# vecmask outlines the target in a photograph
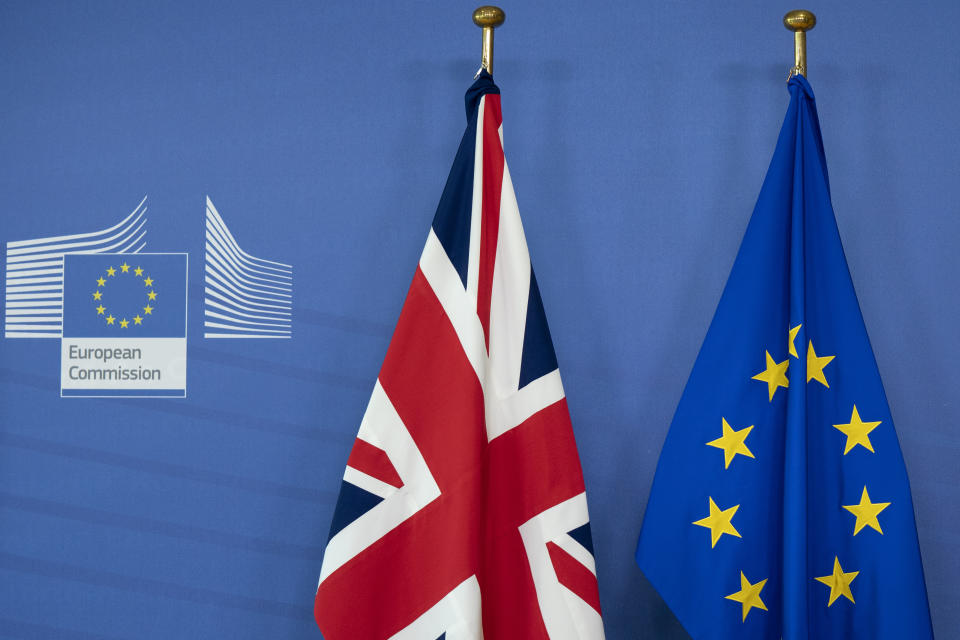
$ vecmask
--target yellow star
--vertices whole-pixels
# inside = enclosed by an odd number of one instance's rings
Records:
[[[829,389],[829,385],[824,375],[823,370],[836,356],[817,356],[811,341],[809,341],[807,355],[807,372],[806,376],[808,384],[811,380],[816,380]]]
[[[124,319],[121,320],[120,323],[121,328],[127,328],[129,324],[129,321],[124,318]]]
[[[733,430],[725,419],[726,418],[722,418],[722,436],[705,444],[724,450],[725,468],[729,468],[731,462],[738,453],[753,458],[755,457],[750,450],[745,444],[745,439],[753,428],[752,425],[740,430]]]
[[[850,423],[832,425],[847,436],[844,452],[844,456],[855,446],[859,444],[868,450],[873,453],[874,451],[869,435],[882,421],[868,422],[863,422],[859,415],[856,405],[854,405]]]
[[[843,505],[843,508],[854,514],[856,517],[855,527],[853,535],[857,535],[865,526],[869,526],[883,535],[878,519],[878,514],[888,507],[892,503],[872,503],[868,494],[866,486],[864,486],[859,504],[853,505]]]
[[[134,271],[135,275],[140,276],[141,276],[143,272],[142,268],[138,266]]]
[[[153,282],[153,279],[148,276],[148,277],[145,278],[144,281],[145,286],[152,286]]]
[[[837,598],[842,595],[848,599],[853,603],[855,602],[850,588],[850,584],[858,575],[860,571],[850,572],[844,572],[839,562],[838,557],[835,556],[835,560],[832,574],[830,575],[815,578],[817,581],[829,586],[831,590],[828,603],[828,607],[832,605]]]
[[[760,596],[761,591],[765,585],[767,579],[762,580],[752,585],[741,571],[740,575],[741,587],[740,591],[734,593],[726,596],[724,598],[742,603],[742,621],[744,621],[751,609],[755,607],[767,612],[767,608]]]
[[[102,315],[105,311],[105,307],[102,306],[102,304],[96,308],[98,315]]]
[[[115,318],[111,315],[109,315],[108,317],[107,315],[106,321],[108,325],[113,325],[114,323]]]
[[[786,374],[787,369],[789,365],[789,358],[780,363],[776,363],[767,350],[765,353],[766,363],[766,369],[751,378],[753,379],[766,382],[768,386],[769,398],[771,402],[777,389],[781,387],[787,388],[789,384]]]
[[[149,304],[143,308],[145,314],[152,314],[153,306],[152,308]]]
[[[796,358],[799,358],[798,353],[795,346],[795,340],[798,333],[803,324],[802,323],[794,327],[789,330],[789,355]]]
[[[102,277],[101,277],[97,279],[97,283],[100,287],[104,286],[106,282],[104,278]]]
[[[125,273],[129,272],[129,268],[130,268],[128,264],[124,262],[125,263],[121,265],[121,270],[124,274]]]
[[[725,510],[720,510],[712,499],[712,497],[708,497],[709,503],[709,516],[693,522],[693,524],[711,529],[711,547],[713,548],[724,533],[738,537],[742,537],[740,533],[734,528],[731,522],[732,518],[738,509],[740,505],[736,505]]]
[[[148,300],[152,300],[151,301],[156,299],[157,295],[154,291],[150,291],[148,294]]]
[[[134,318],[134,321],[136,325],[141,325],[142,323],[142,317],[138,315],[137,314]]]
[[[116,270],[116,269],[112,266],[107,269],[107,275],[110,276],[115,276]]]
[[[95,300],[100,300],[102,296],[102,293],[99,291],[95,291],[93,294],[94,301]]]

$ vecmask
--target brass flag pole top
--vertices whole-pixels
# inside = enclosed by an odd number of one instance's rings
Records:
[[[796,10],[788,12],[784,17],[783,22],[784,26],[789,30],[794,32],[795,38],[795,65],[790,73],[790,77],[797,74],[806,76],[807,72],[806,53],[806,32],[814,28],[816,24],[816,17],[812,12],[804,10]]]
[[[486,69],[492,76],[493,70],[493,33],[495,28],[503,24],[505,19],[505,13],[501,8],[494,6],[481,6],[474,11],[472,17],[475,24],[482,28],[482,40],[483,38],[482,50],[481,69]]]

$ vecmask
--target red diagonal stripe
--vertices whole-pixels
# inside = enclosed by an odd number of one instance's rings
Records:
[[[499,128],[502,122],[500,96],[496,94],[487,94],[484,98],[484,113],[482,137],[482,195],[478,284],[478,301],[477,312],[484,331],[486,345],[489,349],[489,324],[491,305],[492,284],[499,231],[500,210],[504,164],[504,156],[499,134]]]
[[[389,485],[399,488],[403,486],[403,482],[385,451],[361,439],[357,438],[348,460],[347,465]]]
[[[379,376],[383,388],[429,467],[442,492],[461,481],[465,473],[481,464],[486,443],[483,389],[443,308],[421,270],[418,267]]]
[[[518,526],[547,509],[583,492],[584,487],[566,403],[564,398],[534,414],[523,423],[492,440],[488,446],[485,486],[486,510],[484,516],[484,562],[480,576],[483,589],[483,625],[485,638],[547,638],[525,550],[518,531]]]
[[[475,504],[454,493],[442,496],[392,530],[323,581],[316,594],[314,614],[323,636],[330,640],[386,639],[408,625],[476,571],[479,530],[474,524]]]
[[[583,491],[583,481],[565,399],[550,405],[488,444],[486,438],[483,389],[443,308],[418,268],[380,374],[382,386],[441,489],[441,496],[399,525],[324,580],[316,595],[315,614],[323,635],[331,640],[389,637],[406,626],[472,574],[477,576],[482,594],[483,634],[489,640],[547,640],[547,635],[540,611],[528,561],[517,527],[544,510]],[[563,559],[553,561],[565,585],[581,597],[590,596],[575,568],[566,566]]]
[[[443,309],[419,268],[415,275],[379,376],[381,385],[416,444],[443,494],[323,580],[316,595],[315,616],[324,636],[331,640],[390,637],[422,614],[456,586],[478,570],[481,530],[476,521],[482,510],[482,462],[486,439],[483,421],[483,398],[481,386]]]
[[[487,491],[496,505],[498,517],[516,526],[525,522],[531,517],[584,491],[584,484],[566,399],[564,398],[538,411],[518,426],[498,436],[489,443]]]
[[[558,545],[552,542],[547,542],[547,548],[559,582],[587,603],[600,615],[601,609],[596,576],[585,566],[565,551]]]

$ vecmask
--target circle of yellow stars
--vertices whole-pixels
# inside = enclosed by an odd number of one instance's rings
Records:
[[[150,304],[157,299],[157,294],[154,290],[154,281],[149,275],[144,276],[144,270],[139,266],[133,268],[125,262],[120,265],[119,273],[116,267],[110,266],[105,270],[105,276],[99,277],[96,281],[97,286],[92,295],[94,301],[99,303],[95,309],[98,316],[103,316],[107,325],[118,326],[122,329],[127,329],[132,321],[134,325],[142,325],[145,317],[153,313],[154,307]],[[139,312],[130,319],[123,317],[119,319],[107,311],[103,303],[103,291],[111,278],[116,278],[118,273],[123,274],[131,274],[137,278],[142,278],[144,286],[148,289],[146,293],[148,303],[142,308],[143,316]]]
[[[792,358],[800,359],[795,342],[803,324],[798,324],[788,330],[788,357],[780,363],[768,351],[764,351],[765,369],[750,378],[765,383],[768,396],[768,401],[772,403],[777,391],[789,387],[788,368]],[[711,549],[715,547],[724,535],[742,538],[732,521],[741,504],[723,508],[717,505],[712,496],[708,496],[708,515],[691,523],[710,530]],[[724,468],[728,469],[738,455],[748,458],[756,458],[745,442],[755,425],[736,429],[721,417],[721,436],[704,444],[724,451]],[[864,421],[854,403],[849,422],[831,425],[846,437],[843,452],[844,457],[858,446],[870,454],[875,453],[869,434],[880,425],[881,421]],[[890,506],[891,502],[872,502],[867,488],[864,484],[859,503],[841,506],[856,517],[852,534],[856,536],[867,527],[883,535],[878,515]],[[826,602],[829,608],[840,596],[855,604],[851,584],[860,572],[843,570],[838,556],[834,556],[833,570],[827,575],[813,578],[831,589]],[[743,623],[752,609],[768,611],[760,595],[768,579],[763,579],[753,583],[740,571],[740,590],[723,597],[741,604]],[[825,369],[835,359],[835,355],[819,356],[809,339],[806,356],[806,382],[815,381],[829,390],[829,383]]]

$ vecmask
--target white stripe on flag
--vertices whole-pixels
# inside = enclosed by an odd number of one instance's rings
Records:
[[[487,361],[483,330],[476,311],[476,297],[471,297],[463,290],[460,278],[433,230],[431,229],[420,260],[420,268],[445,311],[458,337],[464,352],[482,384],[486,379]]]
[[[554,539],[553,542],[596,575],[595,558],[585,547],[566,533]]]
[[[437,638],[444,636],[445,640],[483,640],[481,613],[481,593],[478,581],[474,574],[452,590],[412,623],[392,636],[388,640],[419,640]]]
[[[482,212],[483,156],[483,131],[486,96],[482,96],[479,106],[475,136],[474,175],[472,189],[472,202],[470,218],[470,228],[469,251],[466,293],[472,301],[474,309],[476,309],[478,296],[480,242],[480,236]]]
[[[581,600],[582,606],[571,607],[567,594],[574,595],[558,581],[546,544],[589,521],[585,492],[581,493],[535,516],[519,527],[520,532],[527,555],[544,623],[551,640],[579,640],[583,638],[603,638],[602,620],[597,612]]]
[[[343,480],[381,498],[385,498],[399,489],[384,482],[349,466],[347,466],[344,473]]]
[[[488,441],[493,439],[520,425],[534,414],[564,398],[564,394],[559,369],[555,369],[551,372],[531,382],[521,390],[505,397],[498,398],[496,402],[486,402],[485,407],[485,416]]]
[[[524,233],[509,171],[505,162],[501,195],[501,206],[496,255],[492,284],[489,345],[491,376],[488,382],[487,391],[493,390],[500,398],[514,393],[518,390],[524,342],[527,309],[530,287],[530,260]]]
[[[428,504],[440,496],[440,490],[416,444],[378,380],[360,426],[358,437],[369,442],[382,443],[382,447],[403,482],[402,487],[348,525],[330,539],[326,548],[321,569],[320,583],[341,566],[360,553]]]

